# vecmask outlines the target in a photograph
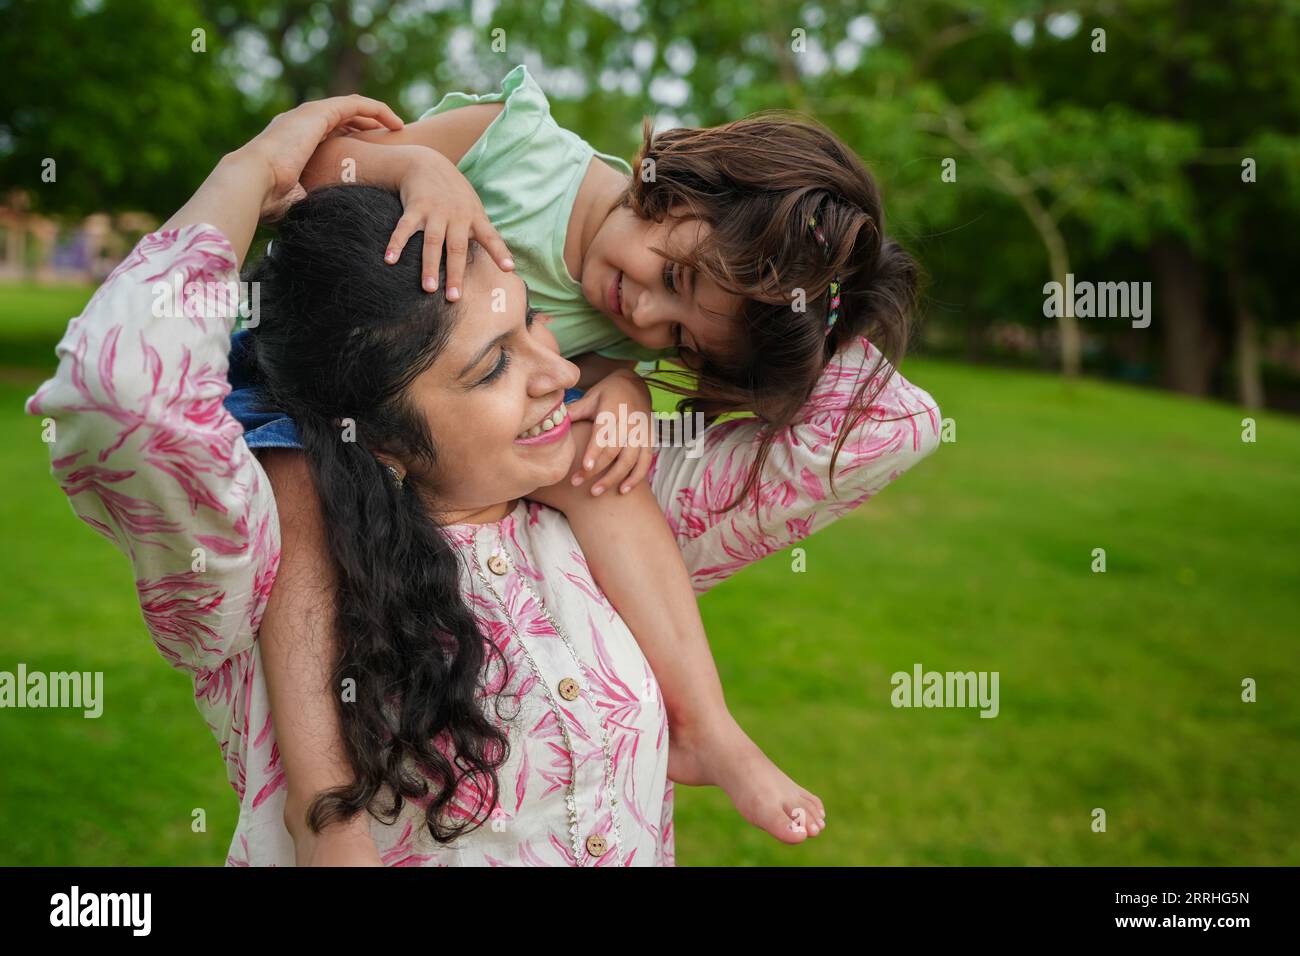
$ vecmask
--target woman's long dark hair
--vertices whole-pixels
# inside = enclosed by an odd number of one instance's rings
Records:
[[[435,470],[438,456],[425,422],[407,400],[408,385],[431,365],[450,337],[456,307],[420,288],[422,232],[412,236],[396,265],[382,262],[387,241],[403,211],[399,198],[383,189],[337,185],[313,193],[289,210],[267,254],[247,271],[246,280],[260,282],[260,320],[254,331],[253,355],[265,405],[288,413],[297,424],[322,508],[329,550],[337,574],[335,695],[354,782],[317,795],[307,817],[313,831],[364,810],[392,824],[408,799],[425,806],[427,828],[440,844],[482,824],[496,804],[497,770],[509,755],[505,732],[487,716],[478,692],[494,651],[502,667],[491,684],[505,686],[506,660],[480,631],[460,590],[459,559],[427,509],[431,490],[410,473],[400,487],[375,454],[382,453]],[[344,702],[342,689],[354,688],[355,702]]]

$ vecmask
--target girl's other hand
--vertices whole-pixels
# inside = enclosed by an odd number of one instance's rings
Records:
[[[446,248],[446,297],[450,302],[459,299],[464,286],[463,278],[471,239],[477,241],[505,272],[515,268],[508,248],[489,220],[477,193],[453,162],[436,150],[420,145],[386,147],[403,152],[405,159],[399,192],[405,210],[388,243],[384,261],[390,264],[397,262],[407,242],[414,233],[423,230],[422,286],[429,292],[437,290],[440,261],[444,244]]]
[[[380,126],[399,131],[404,123],[388,106],[380,101],[354,94],[304,103],[273,118],[265,129],[232,155],[254,161],[266,171],[266,186],[261,211],[262,221],[277,219],[292,203],[306,195],[300,180],[302,171],[320,143],[340,129],[372,128]]]
[[[620,369],[608,375],[595,385],[580,399],[569,405],[569,416],[576,421],[590,419],[594,425],[590,441],[582,454],[577,471],[571,479],[575,487],[596,476],[591,486],[591,495],[598,496],[611,487],[618,486],[620,494],[626,494],[647,475],[653,458],[652,445],[654,424],[652,400],[649,389],[642,378],[630,369]],[[613,418],[602,421],[601,416],[606,414]]]

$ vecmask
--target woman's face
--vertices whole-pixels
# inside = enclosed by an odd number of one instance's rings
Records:
[[[442,523],[500,518],[504,504],[565,478],[575,456],[575,445],[563,399],[564,390],[578,383],[579,369],[560,355],[558,345],[544,318],[529,311],[526,286],[517,275],[501,271],[488,255],[479,252],[468,265],[462,295],[449,341],[432,365],[413,382],[407,395],[415,408],[426,416],[438,460],[433,474],[420,476],[418,463],[413,470],[433,488]]]

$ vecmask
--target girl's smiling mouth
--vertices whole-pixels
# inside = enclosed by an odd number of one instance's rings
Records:
[[[567,412],[567,408],[561,400],[542,420],[516,437],[513,443],[524,445],[537,445],[548,444],[558,440],[570,431],[570,419]]]
[[[613,281],[609,287],[607,295],[607,301],[611,312],[615,315],[621,317],[623,316],[622,301],[622,292],[623,272],[617,272]]]

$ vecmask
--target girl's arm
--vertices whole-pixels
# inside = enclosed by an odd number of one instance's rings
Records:
[[[405,167],[401,152],[392,150],[394,146],[416,146],[434,150],[456,166],[504,107],[502,103],[468,105],[403,126],[400,130],[377,130],[330,138],[322,142],[303,171],[303,185],[308,189],[348,181],[354,181],[395,190],[400,187]]]
[[[938,447],[941,416],[934,398],[896,372],[874,402],[867,417],[853,426],[837,460],[833,494],[830,479],[832,453],[856,390],[871,377],[880,353],[861,337],[833,356],[795,422],[779,433],[761,477],[759,507],[748,496],[732,511],[713,513],[731,501],[741,487],[758,450],[761,424],[753,420],[733,420],[713,425],[704,432],[701,447],[678,446],[657,448],[650,476],[651,487],[664,510],[698,592],[703,593],[747,565],[803,539],[857,507]],[[887,362],[877,375],[889,370]]]

